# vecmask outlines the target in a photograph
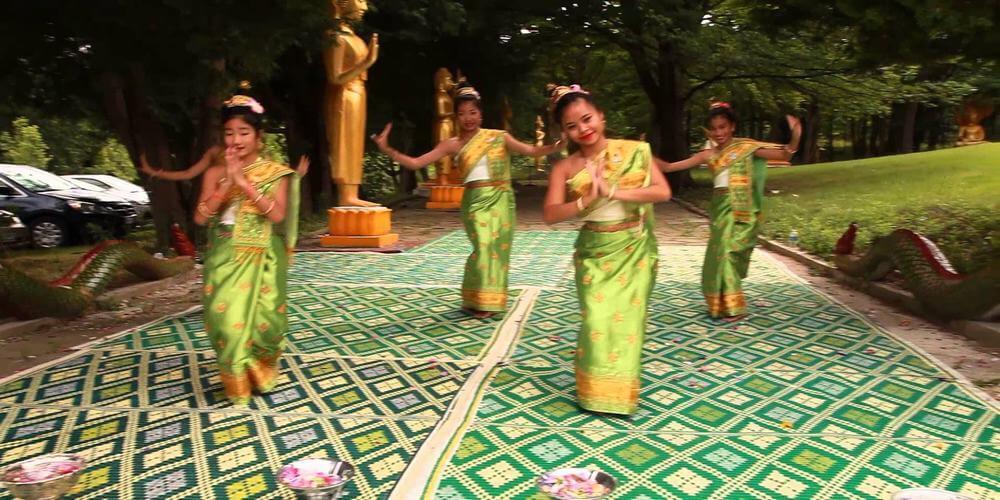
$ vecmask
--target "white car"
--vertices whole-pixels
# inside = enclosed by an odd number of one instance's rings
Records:
[[[73,174],[61,176],[79,182],[83,182],[96,187],[100,190],[126,199],[132,202],[141,219],[146,219],[151,216],[150,207],[150,200],[147,192],[140,186],[128,181],[106,174]]]

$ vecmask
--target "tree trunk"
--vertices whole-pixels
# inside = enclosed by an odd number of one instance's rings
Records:
[[[867,143],[868,123],[867,119],[858,120],[853,118],[851,121],[851,138],[853,159],[861,159],[867,157]]]
[[[834,125],[834,121],[832,117],[831,117],[826,120],[827,128],[828,156],[823,160],[831,162],[835,160],[835,142]]]
[[[137,64],[131,63],[124,78],[119,72],[105,71],[99,75],[97,83],[101,93],[105,113],[118,138],[128,150],[134,165],[139,170],[139,154],[145,154],[150,163],[165,169],[172,165],[169,145],[164,131],[151,112],[145,85],[144,70]],[[177,222],[186,225],[187,215],[181,203],[177,183],[160,180],[150,183],[152,211],[157,240],[156,247],[162,251],[170,247],[169,229],[172,223]]]
[[[890,154],[892,152],[889,148],[889,142],[891,130],[891,118],[887,116],[880,118],[880,123],[878,141],[879,146],[878,151],[879,156]]]
[[[899,147],[898,153],[911,153],[914,151],[913,144],[913,138],[917,122],[917,111],[921,105],[915,102],[907,102],[899,105],[899,138],[896,140]]]
[[[687,132],[684,128],[685,102],[683,91],[686,82],[675,59],[674,48],[670,42],[661,42],[656,67],[659,85],[644,85],[644,89],[654,105],[653,117],[659,134],[659,145],[658,156],[668,161],[678,161],[690,155],[687,139]],[[693,183],[689,169],[671,173],[667,177],[672,189],[679,190],[692,186]]]
[[[820,110],[817,100],[811,99],[807,107],[806,116],[803,125],[803,132],[799,154],[800,158],[803,163],[817,163],[819,160],[819,152],[818,143],[820,132]]]
[[[290,162],[295,165],[300,155],[307,155],[310,159],[310,169],[302,185],[302,213],[321,213],[331,206],[333,200],[328,151],[324,125],[324,107],[317,103],[322,103],[325,86],[325,70],[319,60],[309,58],[300,48],[288,52],[282,59],[283,66],[300,68],[296,71],[285,72],[287,78],[273,83],[277,87],[274,93],[286,95],[286,119],[289,156]]]
[[[878,142],[880,117],[873,115],[871,118],[868,139],[868,156],[878,156],[879,152]]]

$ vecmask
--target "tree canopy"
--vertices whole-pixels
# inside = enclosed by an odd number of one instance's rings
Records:
[[[606,112],[611,132],[624,137],[646,136],[661,157],[678,160],[703,139],[700,129],[709,97],[731,100],[741,117],[740,133],[782,141],[781,114],[797,113],[806,120],[806,141],[797,161],[818,161],[836,153],[857,157],[939,147],[952,140],[954,107],[971,94],[995,101],[999,91],[997,1],[908,0],[815,2],[808,0],[633,0],[371,0],[369,12],[356,30],[362,37],[380,33],[380,59],[369,73],[369,133],[393,119],[397,125],[393,140],[412,153],[431,148],[433,73],[439,66],[461,71],[483,93],[488,126],[499,126],[502,102],[512,103],[515,135],[530,139],[536,114],[546,118],[544,87],[547,82],[579,83],[593,91]],[[140,151],[162,168],[184,168],[218,138],[218,107],[245,79],[268,110],[268,129],[286,138],[288,159],[306,153],[314,158],[303,205],[319,212],[332,202],[321,111],[325,76],[321,57],[333,24],[329,0],[175,0],[63,2],[42,0],[5,3],[0,14],[9,21],[0,35],[0,91],[9,98],[0,103],[0,129],[15,137],[14,119],[27,116],[47,143],[51,169],[93,169],[98,157],[109,158],[108,139],[119,141],[134,166]],[[155,181],[152,186],[158,228],[165,237],[170,221],[187,221],[193,186]],[[676,187],[687,180],[673,177]]]

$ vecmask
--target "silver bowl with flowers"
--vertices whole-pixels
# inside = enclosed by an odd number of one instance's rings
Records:
[[[541,475],[538,480],[538,486],[540,490],[551,498],[560,500],[579,499],[597,499],[606,498],[615,490],[616,482],[612,476],[602,471],[583,468],[564,468],[548,472]]]
[[[26,500],[51,500],[60,498],[75,486],[86,464],[85,460],[78,455],[70,454],[47,454],[18,462],[5,467],[0,472],[0,481],[10,492],[15,498]]]
[[[333,500],[340,496],[347,482],[351,480],[355,473],[353,465],[348,462],[329,458],[307,458],[292,462],[282,467],[278,473],[278,481],[283,485],[293,491],[297,499],[306,500]]]

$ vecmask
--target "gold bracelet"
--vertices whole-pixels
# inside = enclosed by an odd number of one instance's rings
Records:
[[[260,214],[265,216],[269,214],[274,208],[276,204],[276,200],[272,200],[270,205],[267,210],[266,210]]]
[[[583,198],[582,196],[576,199],[576,205],[578,209],[578,211],[583,211],[584,209]]]
[[[253,204],[255,204],[265,195],[261,192],[258,193],[258,194],[252,201]]]
[[[611,187],[607,195],[608,200],[609,199],[613,199],[614,196],[617,190],[617,184]]]

